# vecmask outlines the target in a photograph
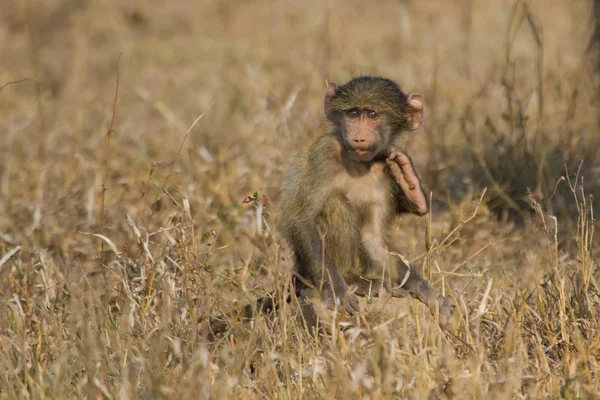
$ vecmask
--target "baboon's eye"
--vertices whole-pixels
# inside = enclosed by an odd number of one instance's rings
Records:
[[[346,111],[346,115],[350,118],[355,118],[359,116],[359,110],[355,108],[351,109]]]
[[[371,119],[376,119],[378,118],[380,114],[377,111],[373,110],[369,110],[367,113],[368,117]]]

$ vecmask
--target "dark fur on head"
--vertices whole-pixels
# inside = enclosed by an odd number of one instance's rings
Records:
[[[342,114],[346,111],[359,106],[369,105],[372,109],[386,116],[394,132],[403,131],[407,129],[409,124],[406,117],[407,102],[407,96],[396,83],[389,79],[381,77],[365,76],[359,76],[338,87],[335,92],[328,107],[327,118],[331,121],[335,123],[339,121]]]

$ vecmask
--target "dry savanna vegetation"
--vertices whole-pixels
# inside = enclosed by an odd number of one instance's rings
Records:
[[[443,399],[600,398],[600,255],[596,218],[600,188],[599,97],[591,2],[494,0],[278,1],[2,0],[0,22],[0,397],[37,399],[234,398],[418,398]],[[442,330],[422,303],[411,299],[365,297],[358,316],[321,310],[317,335],[305,321],[299,301],[284,302],[278,313],[246,322],[233,319],[226,334],[213,338],[206,334],[207,321],[275,290],[281,298],[289,291],[290,254],[275,228],[280,187],[289,158],[324,132],[323,98],[327,80],[342,82],[361,73],[391,77],[408,92],[421,92],[425,101],[425,124],[419,131],[405,135],[405,146],[432,198],[432,211],[427,217],[406,216],[397,222],[397,246],[456,307],[450,325]]]

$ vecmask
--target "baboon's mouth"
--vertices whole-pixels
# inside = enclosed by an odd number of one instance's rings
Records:
[[[362,147],[356,146],[354,146],[350,144],[346,144],[346,147],[348,151],[353,152],[364,154],[365,153],[373,153],[377,150],[377,146],[375,145],[370,145]]]
[[[349,152],[351,157],[359,161],[370,161],[375,155],[375,149],[371,148],[351,148],[353,147],[349,148]]]

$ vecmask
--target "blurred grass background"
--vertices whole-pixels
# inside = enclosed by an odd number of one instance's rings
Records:
[[[0,7],[0,227],[0,391],[1,398],[347,398],[592,398],[600,396],[598,377],[600,337],[599,253],[595,216],[600,188],[599,95],[592,1],[385,0],[372,4],[355,1],[173,1],[1,0]],[[342,83],[358,74],[382,75],[425,97],[425,127],[406,137],[405,144],[435,205],[429,218],[406,217],[398,222],[398,245],[432,282],[458,304],[452,327],[442,332],[422,305],[410,299],[362,299],[362,316],[320,337],[311,336],[298,318],[299,305],[287,304],[276,318],[259,318],[250,325],[233,321],[232,331],[213,344],[202,336],[206,319],[286,284],[291,263],[274,227],[279,191],[288,159],[325,131],[322,103],[327,79]],[[241,200],[255,192],[269,201],[246,204]]]

